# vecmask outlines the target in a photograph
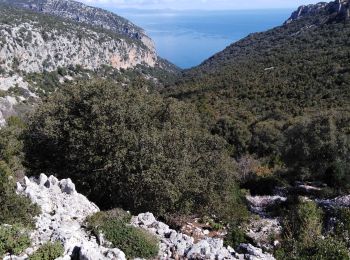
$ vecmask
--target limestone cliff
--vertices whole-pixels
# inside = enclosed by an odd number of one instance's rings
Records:
[[[321,3],[300,6],[296,11],[292,13],[291,17],[286,21],[287,24],[294,21],[302,18],[320,15],[325,15],[329,17],[318,22],[328,22],[336,20],[346,20],[350,18],[350,5],[349,0],[337,0],[329,3],[325,2],[319,2]]]
[[[32,10],[36,12],[44,13],[60,17],[74,21],[109,30],[115,33],[120,34],[132,39],[141,40],[149,49],[154,51],[154,42],[145,34],[144,30],[133,24],[129,21],[111,12],[98,8],[89,6],[79,2],[71,0],[0,0],[0,3],[6,3],[18,7]]]
[[[108,65],[118,69],[134,67],[139,64],[144,64],[153,67],[157,61],[157,56],[154,50],[147,47],[140,40],[127,37],[127,36],[114,33],[110,31],[55,17],[26,11],[8,6],[3,6],[0,10],[0,63],[2,72],[20,71],[25,72],[33,72],[52,71],[60,67],[74,66],[79,65],[86,69],[94,70],[104,65]]]

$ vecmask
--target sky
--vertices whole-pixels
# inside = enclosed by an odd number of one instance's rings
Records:
[[[176,9],[181,10],[196,9],[217,10],[250,9],[259,9],[282,8],[295,8],[301,5],[308,4],[316,3],[322,0],[77,0],[83,2],[90,5],[95,6],[111,9],[133,8],[142,9]]]

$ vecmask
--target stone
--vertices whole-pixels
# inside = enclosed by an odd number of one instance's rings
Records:
[[[273,260],[275,259],[271,254],[262,252],[262,249],[256,247],[250,244],[241,244],[239,248],[245,255],[245,257],[249,260]]]
[[[40,186],[44,186],[48,180],[48,177],[44,174],[40,174],[38,183]]]
[[[100,234],[98,238],[87,232],[84,227],[84,222],[87,217],[99,211],[98,207],[84,196],[76,191],[74,183],[69,179],[64,179],[60,181],[56,178],[52,176],[48,177],[43,174],[36,178],[29,179],[25,177],[23,185],[17,184],[17,193],[21,194],[28,197],[34,202],[38,204],[42,211],[40,215],[36,218],[36,228],[30,235],[32,242],[31,248],[27,249],[26,253],[31,254],[43,244],[49,241],[60,241],[64,247],[64,255],[57,260],[68,260],[72,258],[80,260],[127,260],[125,255],[119,248],[109,248],[113,245]],[[245,244],[241,246],[244,255],[236,253],[234,249],[230,247],[225,247],[222,239],[207,237],[195,242],[194,238],[172,229],[166,224],[156,220],[152,213],[147,212],[131,218],[131,225],[145,229],[155,235],[159,240],[159,251],[157,259],[164,260],[189,259],[209,259],[216,260],[239,259],[251,259],[270,260],[275,259],[270,255],[265,253],[260,249],[249,244]],[[25,260],[26,258],[14,256],[10,259]]]
[[[61,187],[62,192],[64,192],[68,194],[72,194],[76,192],[75,188],[75,184],[71,181],[72,180],[68,178],[68,179],[61,180],[59,183],[60,189]]]
[[[48,177],[44,174],[40,174],[39,178],[33,178],[29,179],[25,177],[23,185],[17,183],[17,193],[28,197],[41,208],[41,214],[36,217],[36,228],[30,235],[33,244],[32,248],[25,250],[29,254],[33,253],[33,247],[35,250],[48,241],[59,241],[63,244],[65,251],[64,256],[59,260],[66,260],[71,259],[70,255],[78,254],[80,260],[107,260],[111,259],[118,260],[125,260],[125,254],[120,250],[116,248],[105,248],[98,243],[96,238],[87,232],[84,227],[84,222],[87,217],[99,211],[98,207],[84,196],[76,191],[74,183],[69,179],[64,179],[60,181],[53,176]],[[22,260],[22,258],[17,259]]]

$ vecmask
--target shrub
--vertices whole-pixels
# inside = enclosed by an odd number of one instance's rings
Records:
[[[4,161],[0,161],[0,224],[20,224],[24,226],[33,226],[34,222],[33,217],[39,214],[39,208],[31,203],[30,199],[23,197],[15,193],[15,185],[13,179],[12,173],[10,169]]]
[[[337,238],[341,240],[349,246],[350,244],[350,209],[348,208],[341,208],[339,209],[338,209],[335,216],[336,216],[336,224],[334,230],[334,234]]]
[[[275,255],[279,259],[332,259],[330,258],[316,258],[322,253],[320,247],[322,237],[322,233],[323,221],[322,223],[323,214],[322,210],[318,208],[315,202],[311,201],[305,201],[298,199],[294,201],[291,199],[290,207],[285,214],[282,224],[283,224],[283,236],[282,247],[277,250]],[[322,254],[333,254],[329,249],[325,250]]]
[[[4,161],[10,168],[14,173],[16,175],[23,171],[23,167],[22,163],[23,159],[23,143],[22,136],[23,130],[25,126],[23,122],[20,118],[12,116],[8,118],[6,122],[7,124],[6,126],[0,129],[0,160]]]
[[[265,121],[262,121],[253,126],[251,144],[250,151],[257,154],[262,157],[265,156],[280,156],[281,147],[283,147],[284,137],[281,130],[283,124],[283,120],[282,122],[274,120],[269,120]]]
[[[350,259],[349,252],[347,248],[344,243],[337,240],[333,238],[327,238],[318,241],[313,249],[314,250],[307,250],[308,253],[313,252],[309,259],[317,260],[319,259],[340,260],[348,260]]]
[[[344,162],[349,161],[350,151],[349,133],[347,129],[350,119],[349,114],[344,113],[344,115],[336,114],[322,114],[318,116],[308,117],[301,118],[295,122],[285,131],[286,137],[286,141],[283,156],[287,166],[293,170],[297,177],[310,180],[318,180],[323,179],[338,189],[344,189],[348,188],[349,171],[344,168]]]
[[[62,256],[64,252],[64,248],[60,242],[56,242],[52,243],[53,242],[48,242],[41,246],[33,255],[29,256],[29,260],[54,260]]]
[[[223,137],[229,144],[233,146],[235,156],[238,157],[243,155],[247,152],[248,148],[250,142],[252,137],[251,133],[248,128],[244,123],[237,120],[232,120],[228,118],[220,118],[217,122],[213,128],[212,133]]]
[[[14,226],[13,226],[4,225],[0,226],[0,257],[7,253],[17,255],[30,246],[30,240],[28,235],[25,230],[21,227],[16,225]]]
[[[44,172],[50,174],[54,173],[61,178],[70,177],[75,181],[79,189],[100,206],[107,209],[119,207],[139,212],[150,211],[158,215],[173,212],[185,214],[196,213],[227,217],[237,212],[236,208],[242,208],[239,191],[235,179],[235,166],[225,149],[226,142],[218,136],[213,136],[202,128],[199,116],[192,106],[172,99],[165,99],[156,94],[148,93],[142,89],[131,88],[126,89],[114,83],[102,81],[90,83],[83,82],[64,88],[51,96],[36,112],[31,118],[27,132],[25,145],[27,164],[33,174]]]
[[[231,224],[228,230],[228,232],[226,236],[224,241],[226,245],[228,245],[234,248],[235,248],[240,245],[239,244],[247,242],[247,239],[244,231],[236,224]]]
[[[301,201],[299,200],[296,205],[292,206],[284,220],[283,224],[286,236],[292,237],[300,242],[304,247],[308,247],[313,245],[316,240],[321,237],[322,233],[322,215],[323,213],[321,209],[317,207],[316,203],[312,201]]]
[[[108,241],[112,243],[114,247],[121,249],[125,253],[128,258],[133,258],[137,257],[144,258],[151,258],[157,255],[159,250],[157,238],[152,235],[146,231],[139,228],[134,227],[127,224],[126,221],[130,215],[126,214],[115,214],[114,215],[115,211],[109,212],[100,212],[88,218],[87,220],[89,228],[97,235],[102,233]],[[115,215],[117,217],[112,217]]]
[[[331,163],[328,168],[325,172],[323,178],[326,183],[332,187],[346,191],[350,190],[350,166],[349,162],[343,161],[336,161],[332,163]]]
[[[276,259],[287,260],[297,259],[306,260],[348,260],[350,259],[348,250],[346,246],[341,242],[333,238],[328,237],[324,239],[319,239],[310,247],[305,247],[300,243],[294,240],[285,241],[285,247],[276,250],[275,255]]]

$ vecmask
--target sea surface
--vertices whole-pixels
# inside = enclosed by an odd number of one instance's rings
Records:
[[[214,54],[222,50],[227,46],[251,33],[264,31],[280,25],[288,19],[293,10],[289,9],[256,10],[212,11],[185,11],[163,10],[116,10],[111,10],[128,19],[137,25],[145,29],[148,35],[155,41],[157,50],[159,55],[182,68],[189,68],[198,65]]]

